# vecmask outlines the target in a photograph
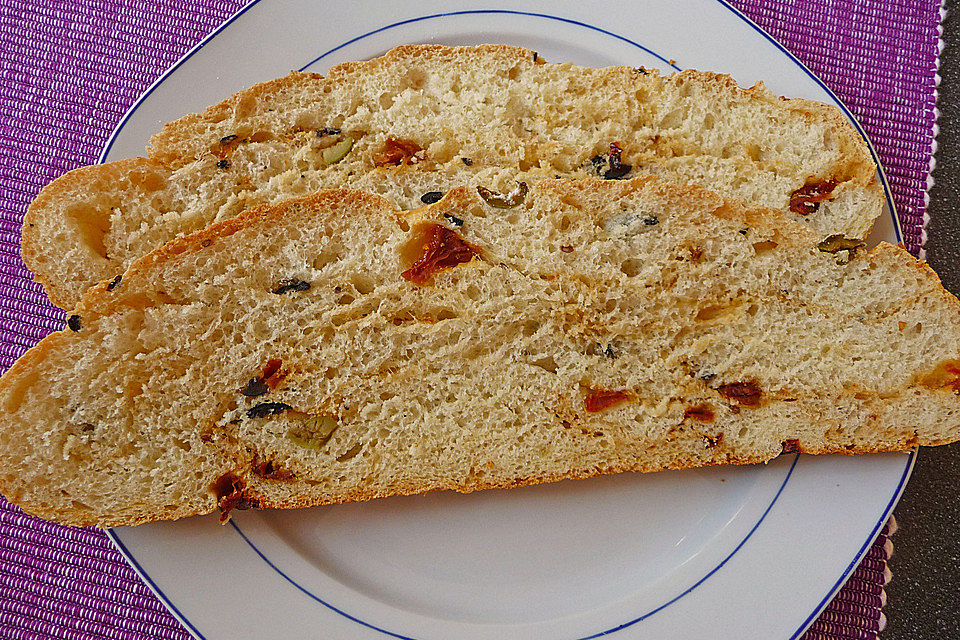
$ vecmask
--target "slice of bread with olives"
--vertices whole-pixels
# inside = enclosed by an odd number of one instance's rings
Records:
[[[0,378],[0,492],[32,514],[74,525],[124,525],[248,507],[299,507],[445,489],[473,491],[613,473],[768,461],[784,452],[866,453],[948,443],[960,438],[960,305],[928,267],[897,246],[882,244],[870,250],[842,236],[827,238],[775,211],[748,207],[701,189],[649,177],[618,181],[544,181],[497,196],[476,188],[455,188],[434,204],[404,212],[379,195],[337,189],[252,209],[141,257],[118,279],[96,285],[85,294],[66,328],[45,338]]]
[[[23,238],[23,257],[56,305],[70,310],[89,286],[120,274],[136,259],[170,240],[233,216],[251,206],[334,187],[372,190],[401,208],[420,207],[422,197],[463,185],[481,184],[496,191],[506,186],[496,180],[505,168],[511,181],[522,170],[524,181],[595,176],[612,179],[657,173],[756,205],[775,208],[809,224],[822,237],[837,234],[863,239],[882,209],[882,193],[876,181],[876,169],[864,141],[837,109],[820,103],[779,98],[760,85],[744,91],[728,76],[690,70],[663,77],[655,71],[628,67],[597,69],[546,63],[530,50],[505,46],[453,47],[403,45],[374,60],[337,65],[326,75],[297,73],[244,90],[203,112],[171,122],[150,140],[149,156],[74,170],[46,187],[26,213]]]

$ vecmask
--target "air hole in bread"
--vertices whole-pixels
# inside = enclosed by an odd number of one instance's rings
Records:
[[[378,99],[378,103],[383,110],[387,110],[393,105],[395,100],[394,96],[390,93],[382,93]]]
[[[330,264],[337,262],[341,259],[339,253],[333,250],[324,250],[319,255],[314,258],[311,265],[314,269],[319,270]]]
[[[524,321],[523,330],[523,335],[526,337],[530,337],[534,335],[539,329],[541,325],[538,321],[531,319]]]
[[[374,291],[375,285],[375,281],[371,278],[363,274],[354,274],[351,279],[351,283],[359,295],[367,295]]]
[[[419,90],[423,89],[428,80],[428,75],[421,67],[410,67],[405,74],[405,84],[412,89]]]
[[[630,258],[623,261],[620,267],[622,272],[629,277],[635,277],[641,273],[643,266],[643,261],[635,258]]]
[[[87,203],[79,203],[66,209],[65,216],[67,222],[73,225],[77,231],[82,243],[96,255],[101,258],[108,259],[105,243],[105,237],[110,228],[109,213],[97,209]]]
[[[152,171],[143,170],[134,172],[130,174],[130,182],[134,187],[138,187],[145,192],[153,192],[161,190],[167,186],[166,180],[158,174]]]
[[[660,121],[660,129],[672,129],[680,127],[684,119],[684,114],[682,109],[678,108],[672,110],[663,116]]]
[[[734,307],[730,305],[724,305],[711,305],[700,309],[696,316],[696,320],[701,321],[708,321],[713,320],[728,314],[732,311]]]
[[[241,120],[251,116],[258,102],[258,97],[250,93],[241,94],[236,104],[233,115],[233,120]]]
[[[343,454],[336,458],[337,462],[344,462],[353,458],[360,453],[363,448],[363,443],[357,443]]]
[[[531,365],[543,369],[550,373],[556,373],[558,368],[557,364],[553,357],[547,356],[528,362]]]
[[[756,254],[761,254],[770,251],[774,249],[778,246],[778,243],[773,241],[761,241],[753,243],[753,248]]]
[[[92,512],[95,510],[91,506],[79,500],[73,499],[71,502],[73,508],[80,511]]]

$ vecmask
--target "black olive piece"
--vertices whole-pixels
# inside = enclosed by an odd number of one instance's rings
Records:
[[[652,226],[658,224],[659,220],[657,216],[646,216],[642,218],[642,223],[647,226]]]
[[[632,165],[624,164],[617,164],[617,166],[610,168],[603,173],[602,177],[606,180],[618,180],[622,179],[629,174],[632,168]]]
[[[316,131],[317,137],[322,137],[328,135],[337,135],[341,134],[341,129],[334,127],[324,127]]]
[[[716,377],[716,373],[706,373],[699,376],[701,380],[705,381],[709,381]]]
[[[601,155],[597,155],[589,159],[592,165],[595,173],[600,175],[602,171],[604,166],[607,165],[607,160],[605,156]]]
[[[464,165],[468,166],[472,166],[474,164],[473,163],[472,159],[468,158],[461,158],[462,161]]]
[[[117,275],[107,286],[107,291],[112,291],[120,284],[122,277],[121,275]]]
[[[432,191],[423,194],[420,199],[422,203],[427,204],[432,204],[437,202],[444,196],[443,192],[439,191]]]
[[[451,214],[443,213],[444,217],[453,225],[457,227],[462,227],[464,223],[462,219]]]
[[[266,402],[254,406],[246,412],[247,418],[260,418],[281,413],[292,409],[291,405],[281,402]]]
[[[81,327],[81,319],[80,315],[73,315],[69,316],[67,323],[69,329],[75,332],[80,331]]]
[[[308,290],[311,286],[309,282],[296,279],[283,279],[279,281],[279,286],[272,291],[272,293],[279,295],[285,294],[292,291],[297,292]]]
[[[233,134],[220,138],[220,144],[224,145],[229,143],[237,139],[237,135]]]
[[[538,59],[538,54],[537,52],[533,52],[533,60],[535,63]]]
[[[231,165],[230,166],[230,161],[224,158],[224,159],[219,160],[216,165],[218,169],[228,169]]]
[[[269,388],[262,379],[252,378],[241,391],[242,394],[247,397],[257,397],[266,394],[269,390]]]
[[[747,229],[749,228],[739,229],[738,233],[745,236],[748,233],[749,229]]]

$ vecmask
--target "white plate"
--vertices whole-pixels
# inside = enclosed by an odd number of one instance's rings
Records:
[[[853,457],[784,456],[769,465],[609,477],[473,495],[437,494],[288,512],[242,512],[225,528],[210,517],[112,530],[114,543],[170,609],[199,638],[409,638],[428,639],[589,638],[610,633],[619,638],[797,638],[846,579],[881,528],[903,488],[914,462],[912,453]],[[247,7],[165,74],[126,115],[102,155],[106,161],[140,154],[149,135],[167,121],[213,103],[236,90],[299,68],[323,71],[334,63],[372,57],[398,44],[414,42],[519,44],[539,51],[546,59],[591,65],[630,64],[664,69],[694,67],[731,73],[744,86],[763,78],[775,93],[839,103],[820,81],[750,21],[720,0],[666,0],[619,4],[556,0],[548,10],[528,1],[490,0],[480,4],[434,0],[327,2],[308,0],[262,0]],[[896,241],[900,237],[890,211],[874,236]]]

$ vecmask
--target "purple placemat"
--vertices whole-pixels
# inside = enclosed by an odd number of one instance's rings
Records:
[[[152,81],[202,37],[245,3],[237,0],[74,0],[0,0],[0,333],[0,372],[44,335],[63,326],[65,314],[51,307],[19,259],[20,225],[26,206],[44,184],[71,168],[95,161],[105,141],[125,110]],[[939,0],[835,0],[829,3],[800,0],[739,0],[734,3],[811,67],[857,115],[878,149],[896,199],[908,249],[922,255],[926,197],[935,147],[936,89],[941,9]],[[0,639],[116,640],[185,639],[189,637],[127,565],[100,531],[61,527],[27,516],[0,498]],[[805,636],[805,640],[874,639],[883,627],[884,584],[889,580],[890,523],[846,585]]]

